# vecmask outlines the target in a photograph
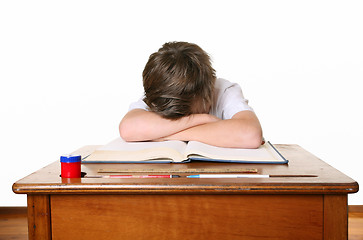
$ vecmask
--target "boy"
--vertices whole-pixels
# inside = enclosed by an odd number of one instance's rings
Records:
[[[171,42],[165,44],[156,52],[150,56],[143,73],[144,98],[132,104],[128,112],[121,121],[119,126],[120,136],[126,141],[153,141],[176,140],[189,141],[194,140],[221,147],[250,148],[258,148],[262,141],[262,130],[258,119],[253,110],[245,99],[239,86],[223,79],[217,79],[208,54],[197,45],[185,42]]]

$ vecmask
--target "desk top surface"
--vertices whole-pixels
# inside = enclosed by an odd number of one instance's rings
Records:
[[[276,175],[314,175],[314,177],[282,177],[260,178],[224,178],[212,179],[186,178],[187,173],[178,173],[181,178],[138,178],[120,179],[98,178],[78,178],[68,179],[60,177],[60,164],[58,160],[20,180],[13,184],[14,193],[33,194],[78,194],[82,193],[93,194],[204,194],[269,194],[273,193],[282,194],[339,194],[354,193],[358,191],[358,183],[352,179],[313,155],[297,145],[291,144],[277,144],[276,146],[285,158],[289,160],[289,164],[249,164],[198,162],[174,164],[163,163],[157,164],[144,163],[140,164],[99,164],[91,163],[82,165],[82,171],[90,175],[109,175],[109,173],[98,173],[98,169],[149,169],[153,168],[174,169],[223,168],[254,168],[258,170],[257,174]],[[98,147],[93,145],[84,147],[74,152],[74,154],[84,155]]]

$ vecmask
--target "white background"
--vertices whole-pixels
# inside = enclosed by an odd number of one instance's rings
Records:
[[[362,163],[363,158],[361,141],[363,116],[362,112],[363,48],[363,1],[200,1],[194,0],[166,1],[35,1],[0,1],[0,102],[1,106],[0,129],[1,166],[0,183],[0,206],[26,206],[26,196],[14,194],[11,189],[12,184],[21,178],[58,159],[61,154],[68,153],[84,145],[104,144],[118,136],[118,123],[127,110],[129,103],[142,95],[141,73],[149,55],[168,41],[188,41],[198,44],[210,54],[218,76],[239,83],[261,121],[266,139],[274,143],[293,143],[299,145],[359,182],[363,182]],[[363,193],[349,195],[349,204],[363,205]]]

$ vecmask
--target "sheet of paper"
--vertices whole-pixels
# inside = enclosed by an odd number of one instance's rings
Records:
[[[226,148],[216,147],[199,142],[191,141],[188,145],[186,152],[189,154],[196,154],[204,156],[215,159],[238,160],[252,160],[250,161],[261,160],[270,161],[283,160],[277,152],[267,143],[261,146],[257,149],[246,149]]]

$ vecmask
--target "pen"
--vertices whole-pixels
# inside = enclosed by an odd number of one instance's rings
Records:
[[[200,174],[198,175],[191,175],[186,177],[189,178],[268,178],[271,176],[267,175],[263,175],[249,174]]]
[[[308,177],[319,177],[316,175],[307,174],[289,175],[267,175],[249,174],[201,174],[197,175],[191,175],[186,177],[189,178],[268,178],[272,177],[283,178],[288,177],[286,178],[293,177],[291,178]]]
[[[179,175],[101,175],[87,176],[87,175],[84,177],[89,178],[178,178],[181,176]]]

